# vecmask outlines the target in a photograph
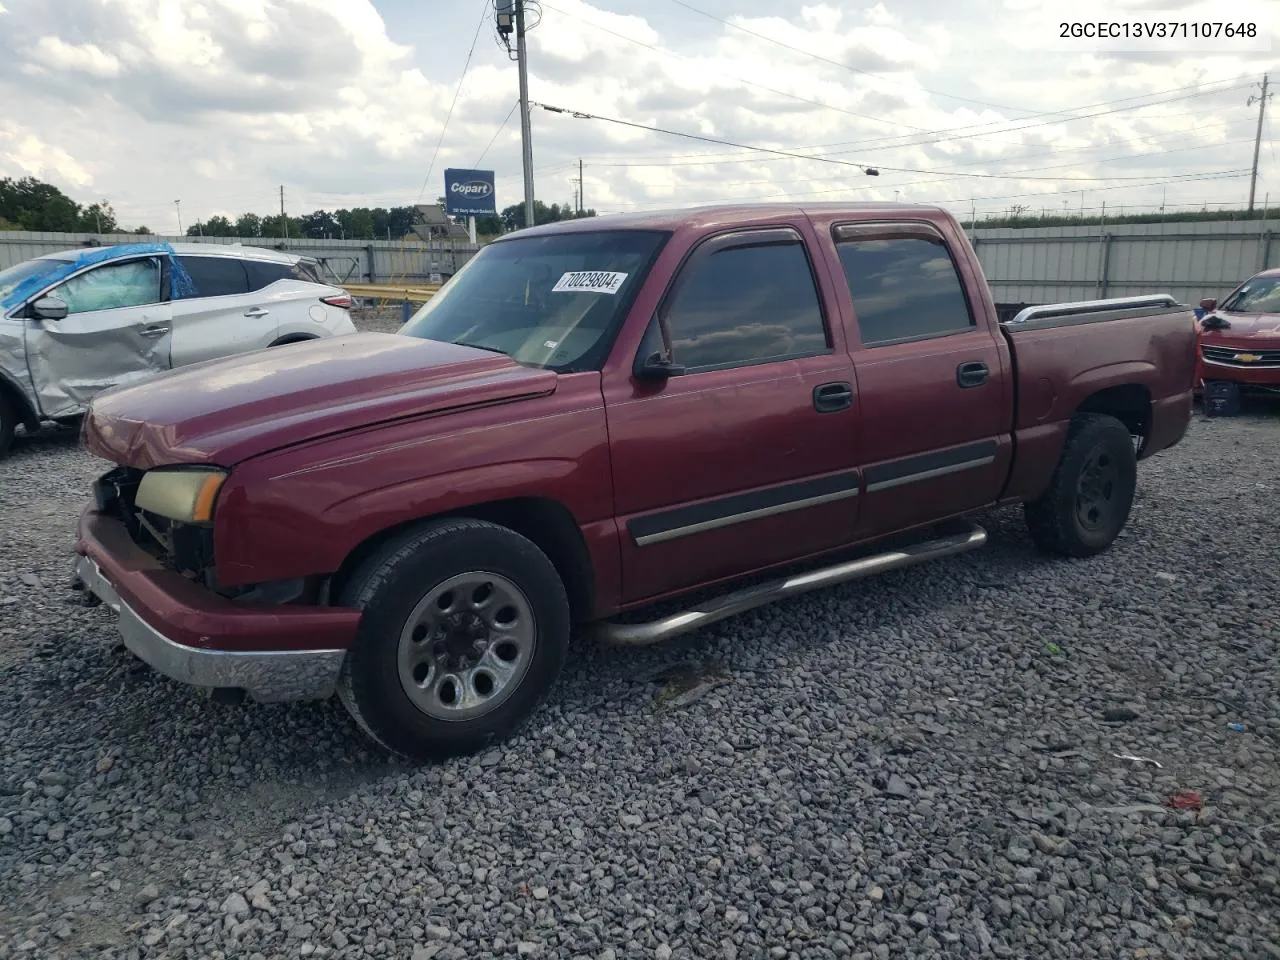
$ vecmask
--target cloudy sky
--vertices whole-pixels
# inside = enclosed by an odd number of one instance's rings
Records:
[[[533,146],[538,198],[567,202],[582,158],[587,204],[603,213],[742,199],[810,201],[892,199],[945,203],[959,214],[1000,212],[1017,203],[1051,212],[1243,202],[1258,108],[1245,105],[1262,73],[1280,64],[1280,16],[1263,25],[1271,51],[1104,51],[1056,39],[1058,17],[1042,0],[735,0],[541,0],[530,37],[530,99],[591,114],[826,160],[797,159],[533,110]],[[184,219],[278,210],[281,184],[290,214],[357,205],[400,205],[436,198],[446,166],[495,168],[500,207],[522,200],[517,73],[492,28],[491,0],[0,0],[0,176],[32,175],[54,182],[82,202],[108,198],[125,224],[173,232],[178,198]],[[1269,119],[1263,138],[1259,192],[1280,202],[1280,167],[1274,142],[1280,120]],[[1194,16],[1212,8],[1189,0],[1112,0],[1111,19],[1146,8]],[[879,167],[879,178],[865,177],[857,163]]]

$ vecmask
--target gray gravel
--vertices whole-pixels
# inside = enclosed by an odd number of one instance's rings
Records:
[[[1144,465],[1132,526],[1111,554],[1085,562],[1053,561],[1034,552],[1014,510],[987,517],[993,541],[985,551],[765,608],[649,651],[579,648],[554,699],[515,740],[477,758],[413,769],[370,749],[337,704],[222,707],[132,664],[115,642],[110,614],[73,605],[64,587],[72,521],[97,466],[69,437],[21,440],[0,473],[0,643],[8,660],[0,672],[0,957],[385,957],[417,960],[506,956],[579,958],[1280,957],[1280,615],[1274,578],[1280,567],[1280,407],[1253,406],[1239,419],[1196,422],[1186,443]],[[1200,812],[1164,806],[1179,789],[1199,792]]]

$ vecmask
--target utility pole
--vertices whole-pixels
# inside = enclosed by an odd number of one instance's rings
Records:
[[[527,0],[494,0],[495,19],[497,32],[510,57],[511,53],[510,36],[514,31],[516,38],[516,54],[514,58],[517,62],[519,82],[519,104],[521,116],[521,128],[525,213],[525,227],[535,225],[535,208],[529,96],[528,88],[525,4]]]
[[[526,32],[525,19],[525,0],[514,0],[516,15],[516,31],[521,121],[523,171],[525,203],[525,218],[526,226],[531,227],[535,225],[535,209],[529,97],[528,92]]]
[[[1265,73],[1261,86],[1261,94],[1257,96],[1250,96],[1247,105],[1252,105],[1255,101],[1259,103],[1259,111],[1253,158],[1248,207],[1248,212],[1252,212],[1254,208],[1257,180],[1260,146],[1262,136],[1266,104],[1269,97],[1268,88],[1269,77]]]
[[[183,235],[183,230],[180,209],[180,199],[174,201],[176,212],[177,210],[177,215],[179,230],[179,236]]]
[[[585,200],[584,196],[585,190],[585,183],[583,177],[583,162],[580,156],[579,163],[579,174],[578,183],[579,187],[578,204],[578,212],[580,216],[584,214],[585,210]]]
[[[287,218],[285,212],[284,185],[280,185],[280,206],[282,226],[283,237],[287,242],[288,236],[288,227]]]

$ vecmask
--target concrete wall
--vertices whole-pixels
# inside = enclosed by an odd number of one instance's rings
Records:
[[[1276,237],[1277,222],[1210,221],[1201,222],[1067,226],[1061,227],[979,229],[970,233],[997,303],[1045,303],[1165,292],[1192,306],[1205,297],[1222,297],[1240,282],[1264,267],[1280,266],[1280,237]]]
[[[203,242],[211,244],[239,244],[280,249],[319,260],[328,278],[336,282],[427,282],[433,273],[450,276],[473,255],[476,248],[465,242],[439,240],[428,243],[416,240],[398,241],[326,240],[292,239],[283,243],[277,238],[217,238],[24,232],[0,232],[0,269],[34,257],[82,246],[93,240],[103,245],[139,242]]]

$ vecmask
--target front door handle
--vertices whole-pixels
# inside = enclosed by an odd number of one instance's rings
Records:
[[[144,327],[139,331],[142,336],[150,338],[155,338],[160,337],[168,333],[170,328],[166,325],[158,324],[152,324]]]
[[[834,382],[816,386],[813,391],[813,406],[819,412],[833,412],[850,408],[853,402],[853,390],[851,384],[847,382]]]
[[[981,361],[973,361],[960,364],[957,370],[957,383],[962,388],[970,388],[980,386],[987,382],[990,372],[986,363]]]
[[[245,311],[243,315],[246,317],[255,318],[260,318],[268,315],[269,311],[263,308],[258,307],[254,307]]]

